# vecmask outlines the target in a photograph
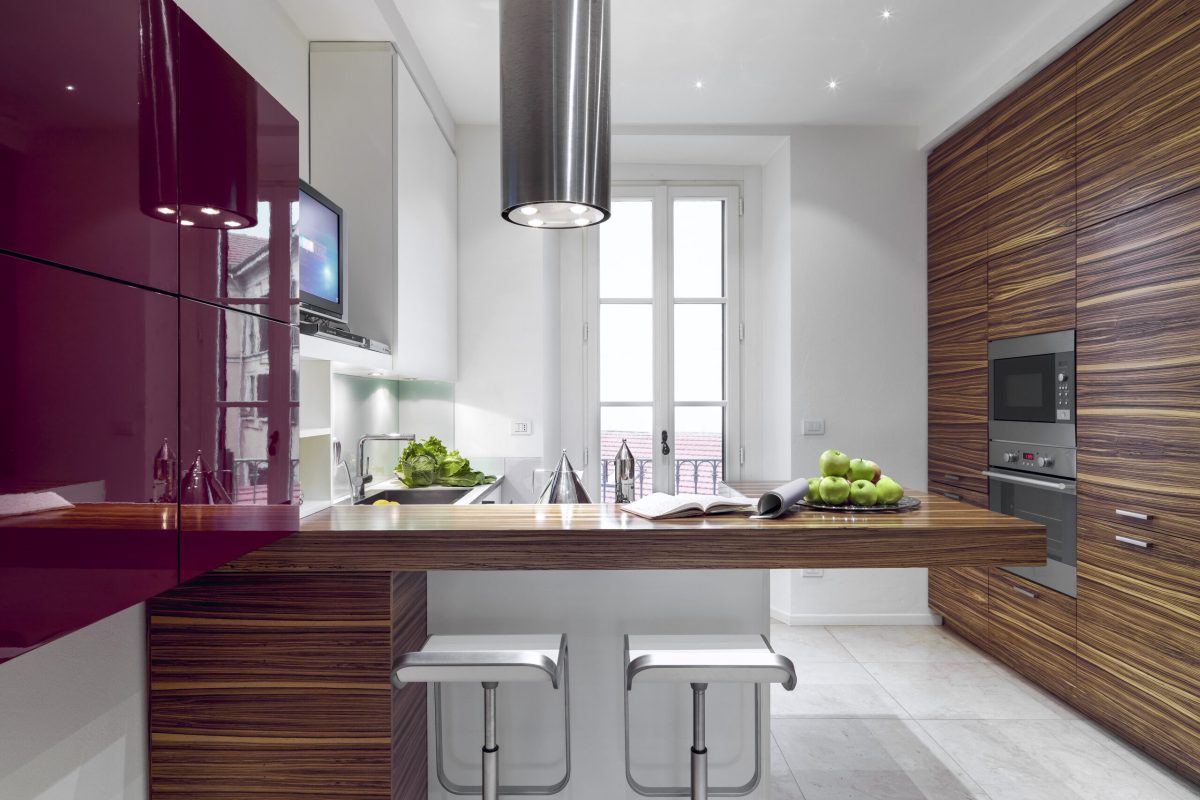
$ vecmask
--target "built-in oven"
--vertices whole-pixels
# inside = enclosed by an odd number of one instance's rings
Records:
[[[1075,448],[1075,331],[1068,330],[992,341],[988,345],[989,368],[989,439],[995,441],[1021,442]]]

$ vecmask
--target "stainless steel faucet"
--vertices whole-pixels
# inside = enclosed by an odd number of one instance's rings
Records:
[[[367,441],[415,441],[415,434],[388,433],[390,434],[371,434],[360,437],[357,447],[357,461],[359,473],[356,479],[352,483],[351,488],[353,501],[357,502],[365,497],[365,487],[373,479],[369,472],[369,463],[364,454],[365,445]]]

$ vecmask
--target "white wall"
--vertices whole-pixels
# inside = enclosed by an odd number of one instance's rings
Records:
[[[147,701],[145,671],[144,607],[140,604],[0,666],[0,798],[7,800],[143,800],[147,795]]]
[[[910,489],[926,489],[926,230],[925,157],[916,147],[916,132],[913,128],[807,127],[791,132],[791,474],[796,477],[816,475],[819,454],[830,447],[878,461],[888,474]],[[820,579],[791,573],[791,607],[774,611],[791,622],[824,624],[923,623],[931,620],[926,604],[926,570],[828,570]],[[825,436],[802,436],[802,418],[824,418]]]
[[[179,6],[197,23],[300,122],[300,170],[302,179],[308,176],[308,42],[292,20],[274,0],[177,0]]]
[[[459,168],[459,373],[455,391],[455,442],[468,458],[543,458],[546,437],[547,404],[546,380],[554,380],[547,359],[557,359],[557,330],[549,330],[552,315],[545,312],[548,304],[558,303],[558,285],[545,279],[544,252],[546,232],[514,225],[500,218],[501,174],[499,127],[491,126],[459,126],[456,140]],[[510,433],[512,420],[532,420],[532,435],[515,436]]]

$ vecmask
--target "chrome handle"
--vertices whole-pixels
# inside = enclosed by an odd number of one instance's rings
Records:
[[[980,473],[986,477],[1002,481],[1051,489],[1062,491],[1067,491],[1068,487],[1065,483],[1048,481],[1025,477],[1000,473],[988,470],[985,470]]]
[[[1138,547],[1140,548],[1147,549],[1151,547],[1151,543],[1149,542],[1119,535],[1115,535],[1114,538],[1117,542]]]
[[[1140,512],[1133,511],[1117,508],[1119,509],[1115,509],[1115,513],[1120,516],[1145,521],[1149,521],[1152,517],[1152,515]]]
[[[1030,599],[1035,599],[1038,597],[1037,593],[1014,584],[1010,584],[1010,588],[1014,591]]]
[[[944,473],[942,477],[944,480],[952,482],[958,482],[962,480],[960,476],[948,473]]]
[[[957,501],[962,501],[962,496],[958,494],[939,490],[934,491],[949,499]]]

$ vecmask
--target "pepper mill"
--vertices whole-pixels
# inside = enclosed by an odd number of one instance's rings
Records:
[[[636,462],[627,443],[624,438],[614,460],[615,503],[628,503],[635,501],[634,490]]]
[[[163,442],[152,462],[152,503],[175,503],[178,499],[178,460],[176,455],[169,445],[168,439],[164,437]]]

